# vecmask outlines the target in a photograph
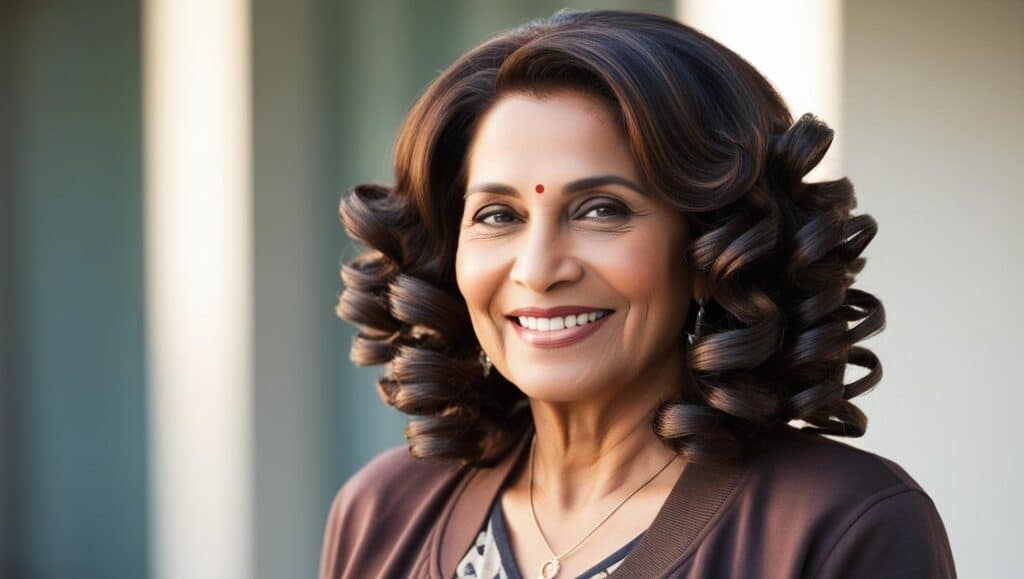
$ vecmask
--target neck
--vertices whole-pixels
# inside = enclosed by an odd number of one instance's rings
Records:
[[[570,512],[618,500],[642,484],[675,457],[677,459],[648,486],[670,485],[682,469],[684,461],[656,435],[651,426],[655,412],[662,401],[679,390],[680,374],[667,368],[658,376],[646,376],[605,401],[580,401],[552,403],[530,399],[536,432],[533,471],[535,497],[547,507]],[[523,469],[524,484],[529,484],[529,465]]]

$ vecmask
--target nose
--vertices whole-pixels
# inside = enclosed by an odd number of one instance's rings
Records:
[[[570,284],[582,277],[583,269],[573,247],[572,240],[562,233],[561,224],[554,220],[547,221],[537,219],[530,221],[524,234],[509,275],[511,280],[538,293],[549,292],[557,286]]]

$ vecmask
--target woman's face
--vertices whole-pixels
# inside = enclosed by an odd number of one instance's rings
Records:
[[[519,94],[502,97],[481,121],[468,154],[467,189],[456,258],[457,284],[468,306],[475,333],[497,370],[532,399],[561,402],[615,397],[635,388],[677,387],[682,364],[682,331],[692,293],[684,261],[685,217],[663,201],[646,195],[625,139],[604,102],[580,93],[563,91],[542,98]],[[522,308],[552,308],[578,305],[583,312],[611,312],[590,327],[588,315],[560,316],[542,314],[535,330],[519,327],[513,312]]]

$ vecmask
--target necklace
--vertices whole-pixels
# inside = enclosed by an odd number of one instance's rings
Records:
[[[624,498],[585,535],[573,546],[559,555],[555,554],[547,540],[537,518],[534,506],[533,496],[534,468],[534,451],[536,443],[536,434],[534,434],[530,448],[529,500],[533,519],[545,545],[553,557],[541,566],[538,577],[540,579],[551,579],[559,573],[561,560],[574,551],[579,547],[630,498],[650,483],[673,462],[679,455],[675,455],[650,478]]]

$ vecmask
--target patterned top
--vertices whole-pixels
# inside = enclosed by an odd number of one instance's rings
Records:
[[[467,552],[457,567],[455,579],[471,578],[498,579],[523,579],[513,555],[500,500],[495,501],[485,526],[479,533],[474,544]],[[642,537],[644,532],[639,535],[607,557],[584,572],[575,579],[592,579],[608,577],[622,562],[626,556]]]

